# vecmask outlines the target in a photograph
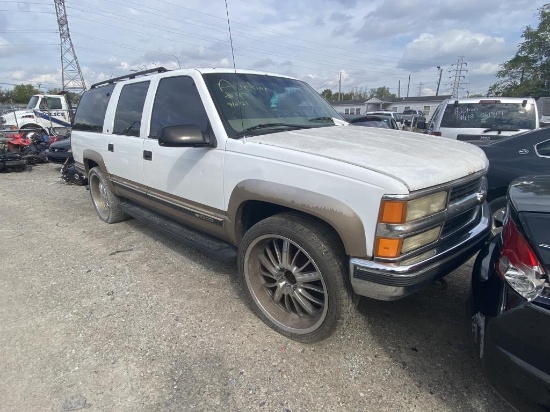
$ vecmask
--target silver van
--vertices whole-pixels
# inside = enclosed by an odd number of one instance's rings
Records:
[[[501,97],[488,98],[448,98],[440,104],[433,114],[428,125],[428,134],[466,141],[497,140],[503,137],[534,129],[539,128],[539,119],[536,102],[533,98]]]

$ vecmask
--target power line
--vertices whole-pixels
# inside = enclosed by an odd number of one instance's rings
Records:
[[[452,83],[452,94],[451,92],[452,97],[459,98],[459,91],[464,89],[464,87],[468,84],[465,80],[465,75],[462,75],[463,71],[465,73],[469,71],[463,67],[467,66],[467,64],[464,60],[464,56],[460,56],[456,64],[453,64],[454,69],[448,70],[450,72],[454,71],[454,80]],[[452,79],[452,76],[448,78]]]

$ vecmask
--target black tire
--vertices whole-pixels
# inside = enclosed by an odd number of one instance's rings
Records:
[[[503,221],[504,216],[506,209],[507,202],[505,196],[503,196],[492,200],[489,204],[491,215],[491,231],[493,235],[496,235],[502,231]]]
[[[107,223],[115,223],[120,222],[129,218],[118,206],[121,201],[110,189],[106,179],[98,166],[89,170],[88,178],[92,202],[101,220]]]
[[[321,222],[296,213],[289,212],[276,215],[261,221],[248,230],[244,236],[239,251],[238,259],[239,279],[248,304],[256,315],[269,326],[281,334],[299,342],[313,343],[327,338],[352,309],[353,304],[351,288],[348,283],[344,252],[340,243],[328,228]]]

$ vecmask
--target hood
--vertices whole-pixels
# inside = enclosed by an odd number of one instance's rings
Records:
[[[411,191],[417,190],[445,183],[487,169],[488,161],[483,151],[474,145],[433,136],[401,131],[358,127],[340,127],[334,126],[299,130],[249,137],[245,141],[298,151],[343,162],[384,174],[401,182]]]

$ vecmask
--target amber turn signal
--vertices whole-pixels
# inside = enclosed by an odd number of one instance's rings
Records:
[[[375,254],[377,257],[388,258],[395,258],[400,256],[401,250],[402,239],[396,238],[383,238],[379,237],[376,241]]]
[[[406,217],[407,203],[403,201],[391,201],[387,200],[382,202],[381,206],[380,217],[380,222],[385,223],[395,224],[400,223],[404,223]]]

